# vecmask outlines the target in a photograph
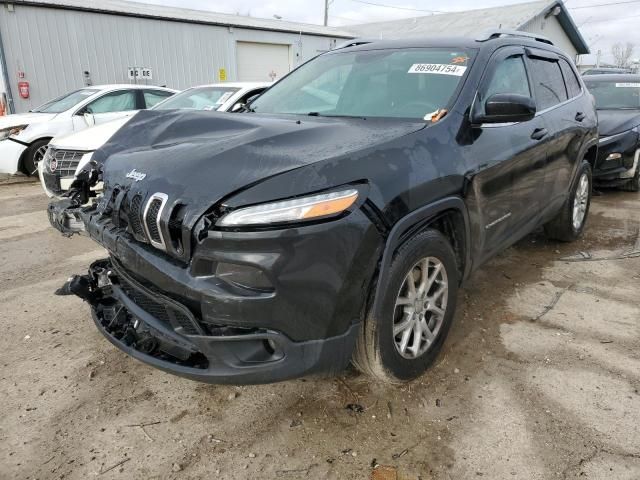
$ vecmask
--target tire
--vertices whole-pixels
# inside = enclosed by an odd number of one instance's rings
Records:
[[[640,164],[636,168],[635,175],[626,182],[620,186],[620,189],[625,191],[636,192],[640,191]]]
[[[44,139],[33,142],[27,149],[22,164],[22,172],[29,176],[37,175],[38,162],[43,159],[46,148],[50,141],[50,139]]]
[[[442,347],[452,323],[456,305],[459,277],[455,254],[447,239],[437,230],[429,229],[413,237],[401,246],[393,258],[388,276],[387,288],[378,294],[383,295],[379,319],[370,309],[365,318],[354,350],[353,363],[362,372],[382,382],[395,384],[407,382],[423,374],[434,361]],[[409,278],[410,272],[419,293],[422,280],[423,265],[428,265],[425,285],[432,285],[424,289],[431,298],[430,302],[424,303],[428,298],[409,300],[411,296]],[[416,328],[425,328],[425,324],[431,334],[429,339],[421,334],[419,345],[416,339]],[[398,330],[404,325],[412,325],[394,335],[394,327]],[[402,354],[403,338],[411,330],[404,343],[405,349]],[[397,299],[407,304],[396,305]],[[435,308],[443,312],[438,314]],[[417,308],[423,309],[420,313]]]
[[[580,237],[584,229],[588,216],[593,187],[591,169],[589,162],[583,161],[580,167],[576,180],[572,186],[570,193],[561,210],[553,220],[544,225],[544,229],[548,238],[565,242],[570,242],[574,241]],[[576,214],[576,209],[582,212]],[[573,217],[575,212],[576,218]]]

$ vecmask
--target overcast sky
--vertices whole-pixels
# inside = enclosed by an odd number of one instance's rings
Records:
[[[604,62],[610,60],[610,46],[617,42],[633,42],[636,46],[633,58],[640,58],[640,1],[618,0],[569,0],[565,3],[594,54],[599,48],[602,52]],[[336,26],[428,15],[430,10],[441,11],[456,11],[504,5],[523,2],[519,0],[451,0],[447,2],[440,0],[333,0],[330,6],[329,26]],[[286,20],[318,24],[323,23],[324,0],[137,0],[150,3],[245,15],[249,14],[254,17],[271,18],[276,14]],[[366,3],[383,4],[389,7],[371,5]]]

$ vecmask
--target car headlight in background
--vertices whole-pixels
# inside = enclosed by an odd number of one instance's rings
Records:
[[[4,129],[0,129],[0,140],[4,140],[13,135],[17,135],[18,134],[23,130],[29,126],[27,125],[18,125],[20,126],[15,126],[6,128]]]
[[[266,225],[287,222],[305,221],[340,214],[354,204],[358,197],[358,190],[352,188],[350,189],[315,195],[289,200],[273,202],[234,210],[221,218],[215,225],[225,227],[256,225]]]

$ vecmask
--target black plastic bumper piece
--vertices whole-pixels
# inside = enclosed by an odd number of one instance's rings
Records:
[[[92,298],[85,298],[91,306],[93,320],[97,327],[110,342],[131,356],[152,366],[176,375],[202,382],[220,384],[257,384],[278,382],[314,373],[336,373],[344,369],[349,363],[359,329],[359,324],[352,325],[343,334],[329,338],[296,342],[280,332],[263,328],[243,329],[222,327],[205,331],[190,311],[178,302],[140,284],[123,271],[113,262],[102,260],[92,264],[87,278],[93,285]]]

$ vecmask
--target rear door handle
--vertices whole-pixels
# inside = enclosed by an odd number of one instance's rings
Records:
[[[545,137],[548,133],[547,129],[545,128],[536,128],[531,135],[531,139],[538,140],[539,140]]]
[[[586,118],[586,114],[585,114],[582,112],[577,112],[575,118],[576,121],[581,122]]]

